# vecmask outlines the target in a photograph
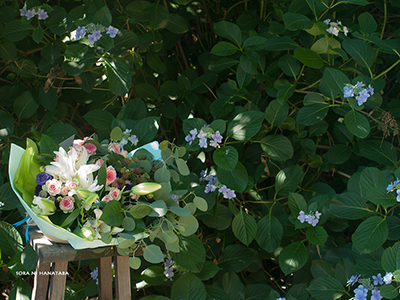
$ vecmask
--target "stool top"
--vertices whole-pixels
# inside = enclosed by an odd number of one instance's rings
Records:
[[[111,256],[115,256],[119,255],[117,251],[117,247],[103,247],[99,248],[87,249],[75,250],[71,245],[67,244],[53,242],[48,239],[37,226],[29,226],[29,232],[28,230],[29,239],[29,243],[37,253],[39,257],[43,263],[53,262],[74,261],[90,259],[94,259]]]

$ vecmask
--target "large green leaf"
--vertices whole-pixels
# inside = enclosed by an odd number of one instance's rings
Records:
[[[270,213],[262,218],[262,219],[258,221],[257,226],[257,233],[255,238],[260,247],[268,252],[272,252],[276,250],[280,245],[283,233],[283,227],[277,218]]]
[[[184,18],[178,14],[169,14],[168,19],[168,24],[166,28],[167,29],[172,32],[176,34],[181,34],[185,33],[188,29],[188,24],[185,18]]]
[[[171,257],[178,265],[192,272],[199,272],[202,270],[206,257],[206,253],[204,247],[202,243],[196,235],[192,235],[185,237],[181,237],[179,243],[179,252],[175,253],[174,252],[170,252]]]
[[[182,276],[175,281],[172,286],[171,295],[171,300],[206,300],[207,295],[205,287],[201,280],[193,274],[189,273]]]
[[[124,217],[123,213],[119,211],[121,211],[121,205],[118,201],[114,200],[112,200],[107,203],[103,209],[103,214],[102,214],[100,219],[105,222],[109,225],[114,227],[118,227],[121,226],[123,221]]]
[[[295,165],[290,167],[285,168],[278,172],[275,179],[275,190],[277,194],[284,196],[288,196],[290,192],[294,192],[298,187],[302,179],[303,175],[302,168],[299,166]]]
[[[232,222],[232,230],[235,235],[237,239],[247,246],[251,243],[254,238],[255,238],[257,230],[257,225],[255,220],[254,217],[246,213],[242,210],[240,210],[240,211],[235,217]]]
[[[27,91],[26,91],[20,96],[16,99],[13,105],[13,108],[15,113],[19,120],[20,119],[25,119],[30,117],[35,113],[39,106],[35,100],[30,90],[29,90]]]
[[[238,46],[241,47],[242,43],[242,34],[238,26],[235,24],[226,21],[222,21],[214,24],[214,30],[216,34],[229,40],[233,42]]]
[[[366,42],[361,40],[355,39],[347,39],[342,42],[342,45],[345,51],[352,56],[354,60],[361,64],[361,65],[370,69],[375,59],[375,52],[373,48]]]
[[[345,162],[350,158],[351,154],[351,149],[345,145],[343,144],[333,145],[328,151],[327,154],[327,159],[329,163],[336,164],[341,164]]]
[[[311,281],[310,285],[307,290],[315,299],[334,300],[339,298],[346,292],[342,284],[336,279],[329,276],[325,276],[323,277],[319,277]]]
[[[146,247],[143,252],[143,256],[145,260],[151,263],[159,263],[163,261],[164,257],[160,247],[154,244],[153,244],[146,246]]]
[[[210,106],[210,112],[214,119],[226,116],[229,113],[234,109],[234,101],[232,96],[222,96],[213,101]]]
[[[391,166],[398,167],[397,162],[397,153],[396,149],[393,144],[387,141],[383,140],[374,140],[368,139],[370,140],[360,140],[358,143],[360,154],[365,157],[371,160],[387,166]]]
[[[227,170],[222,168],[218,168],[217,173],[218,178],[221,183],[226,185],[229,188],[236,191],[237,192],[243,192],[247,186],[248,176],[246,168],[244,167],[242,163],[238,162],[235,167],[235,168],[231,170]]]
[[[326,84],[335,92],[339,94],[343,94],[343,89],[345,85],[346,84],[350,83],[350,81],[344,73],[339,70],[331,68],[326,68],[323,74],[323,78]]]
[[[218,266],[227,271],[232,271],[236,273],[242,271],[250,265],[253,260],[254,253],[249,249],[242,245],[234,244],[226,247],[218,259]]]
[[[1,250],[3,254],[10,256],[10,257],[17,253],[22,251],[23,248],[23,244],[22,239],[18,231],[10,224],[6,222],[2,221],[0,221],[0,238],[2,242]]]
[[[312,244],[318,245],[323,247],[327,241],[328,235],[324,228],[320,226],[315,226],[317,227],[309,227],[306,232],[306,237],[308,241]]]
[[[228,42],[219,42],[211,49],[211,53],[218,56],[228,56],[233,54],[237,52],[239,49],[238,47]]]
[[[365,201],[360,195],[352,192],[347,192],[340,194],[336,195],[330,202],[330,209],[333,214],[340,218],[355,220],[359,219],[365,216],[369,211]]]
[[[8,22],[3,31],[3,37],[8,40],[12,42],[17,42],[22,40],[27,37],[29,33],[33,31],[33,28],[29,21],[21,19],[17,19],[10,22]]]
[[[235,167],[238,161],[239,155],[237,151],[234,147],[230,146],[225,146],[221,148],[216,148],[213,154],[213,159],[215,163],[217,166],[226,170],[233,170]]]
[[[358,227],[355,232],[352,236],[352,240],[356,249],[363,253],[369,253],[380,247],[387,240],[388,234],[388,227],[385,219],[377,216],[372,216],[362,222]]]
[[[158,3],[154,3],[150,4],[144,8],[143,13],[144,15],[150,23],[150,26],[155,30],[165,28],[167,25],[169,20],[169,16],[167,8],[161,3],[157,2]]]
[[[285,136],[281,135],[269,135],[261,140],[261,147],[264,152],[272,159],[279,161],[283,161],[292,158],[293,154],[293,148],[292,144],[289,139]]]
[[[387,272],[392,272],[395,270],[399,270],[400,268],[400,242],[396,242],[392,247],[389,247],[385,249],[382,255],[382,265],[383,269]]]
[[[313,22],[303,14],[300,14],[288,12],[283,17],[286,30],[287,29],[293,31],[300,29],[309,29],[313,26]]]
[[[293,57],[292,55],[287,54],[285,55],[279,59],[279,66],[283,72],[287,75],[295,78],[299,73],[301,67],[298,60]]]
[[[306,263],[308,259],[308,253],[307,249],[302,242],[298,241],[287,246],[280,252],[279,257],[279,265],[282,271],[286,275],[292,273],[301,269]]]
[[[320,55],[313,51],[307,48],[305,48],[299,47],[294,50],[294,57],[308,67],[318,69],[322,68],[324,65],[324,63]]]
[[[279,126],[283,124],[287,117],[289,112],[289,106],[286,102],[282,105],[276,100],[272,100],[266,109],[265,114],[265,118],[271,125],[273,127]]]
[[[354,110],[349,110],[346,114],[344,118],[344,121],[347,128],[351,133],[360,138],[365,138],[369,135],[370,131],[370,125],[368,119],[365,117],[360,113]]]
[[[377,24],[374,18],[370,13],[366,12],[364,12],[358,16],[358,20],[360,28],[361,31],[365,34],[370,35],[375,32],[377,28]]]
[[[206,226],[217,229],[218,230],[224,230],[228,228],[231,224],[232,216],[232,214],[228,207],[218,203],[217,206],[215,213],[212,209],[205,214],[200,217],[200,219]]]
[[[275,37],[268,38],[264,45],[264,49],[268,51],[277,51],[292,50],[297,48],[300,47],[295,41],[288,36],[278,37],[273,36]]]
[[[97,130],[111,130],[111,125],[113,118],[114,118],[112,114],[107,111],[102,110],[98,109],[93,109],[95,110],[91,110],[83,116],[84,119]]]
[[[299,123],[307,126],[311,126],[319,122],[324,119],[327,114],[329,110],[329,105],[324,103],[317,103],[305,106],[300,109],[295,120]]]
[[[116,95],[123,96],[129,91],[131,84],[131,77],[130,72],[125,60],[118,58],[114,59],[110,59],[104,60],[105,69],[109,81],[110,87],[111,92]]]

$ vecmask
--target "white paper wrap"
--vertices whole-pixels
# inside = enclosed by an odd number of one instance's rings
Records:
[[[18,169],[21,158],[25,150],[17,145],[13,144],[11,146],[9,162],[9,175],[11,187],[19,199],[22,205],[32,219],[42,231],[45,234],[55,238],[55,241],[62,242],[67,242],[75,249],[81,249],[94,248],[115,245],[119,242],[117,238],[112,239],[111,243],[107,244],[99,240],[88,241],[63,228],[57,226],[38,216],[24,200],[15,188],[14,183],[15,176]],[[155,159],[161,158],[161,152],[158,148],[158,142],[152,142],[141,147],[131,152],[131,155],[140,149],[145,149],[153,155]]]

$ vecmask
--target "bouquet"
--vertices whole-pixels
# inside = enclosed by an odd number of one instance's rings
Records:
[[[111,132],[110,139],[99,142],[94,136],[80,140],[74,139],[68,147],[60,147],[51,155],[39,152],[35,143],[28,139],[26,150],[13,145],[10,157],[10,182],[24,207],[43,232],[67,241],[76,249],[90,248],[108,245],[116,245],[121,255],[133,254],[139,248],[143,248],[143,258],[150,262],[158,263],[164,260],[163,251],[180,252],[180,238],[190,236],[197,231],[198,223],[194,215],[197,209],[204,211],[208,210],[208,204],[204,199],[195,195],[194,191],[171,189],[171,180],[178,182],[190,173],[184,158],[187,150],[164,140],[160,145],[156,142],[137,148],[138,138],[127,130],[116,127]],[[137,257],[132,257],[130,261],[131,268],[139,268],[141,260]]]

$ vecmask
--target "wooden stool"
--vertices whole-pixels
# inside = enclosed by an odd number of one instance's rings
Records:
[[[116,248],[106,247],[91,249],[75,250],[69,244],[55,243],[48,240],[37,226],[29,226],[29,242],[38,255],[35,279],[32,294],[32,299],[39,300],[63,300],[65,295],[66,278],[67,270],[69,261],[74,261],[92,259],[98,259],[98,279],[99,299],[104,300],[113,300],[112,287],[112,256],[114,256],[115,284],[116,294],[116,299],[124,300],[131,299],[130,274],[130,268],[128,264],[129,256],[120,256],[117,252]]]

